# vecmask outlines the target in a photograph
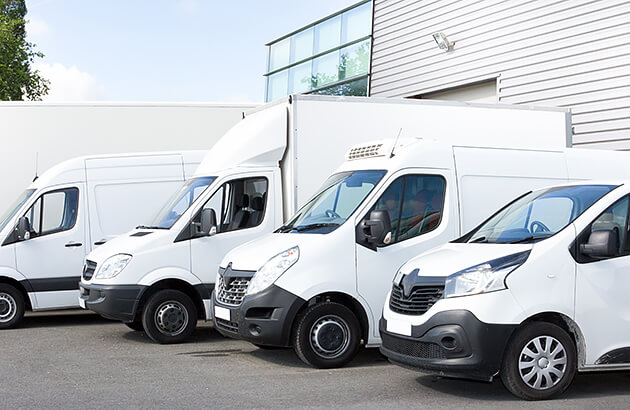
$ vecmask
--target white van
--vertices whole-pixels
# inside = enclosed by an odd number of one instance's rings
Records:
[[[78,307],[78,283],[86,254],[119,234],[147,221],[197,167],[205,152],[201,151],[88,156],[65,161],[51,168],[35,180],[0,217],[0,329],[17,326],[26,310],[37,311]]]
[[[515,395],[528,400],[545,399],[560,394],[569,386],[577,371],[630,370],[630,309],[628,302],[630,291],[630,251],[629,234],[630,184],[610,181],[555,186],[527,193],[509,204],[462,238],[419,255],[402,266],[396,275],[384,306],[380,327],[383,343],[381,350],[393,363],[446,376],[462,377],[489,381],[498,374],[507,388]]]
[[[464,146],[420,140],[382,141],[351,149],[344,163],[301,210],[277,231],[233,250],[222,261],[213,295],[215,326],[222,334],[247,340],[258,345],[293,346],[299,357],[308,364],[321,368],[342,366],[352,359],[361,344],[377,346],[381,343],[377,326],[393,275],[402,264],[421,252],[447,242],[470,230],[510,198],[533,188],[606,174],[630,173],[628,169],[629,153],[574,149],[550,150],[501,149]],[[598,163],[597,171],[583,165]]]

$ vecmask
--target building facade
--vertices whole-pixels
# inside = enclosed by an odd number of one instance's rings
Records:
[[[374,0],[370,87],[369,95],[383,97],[425,98],[517,104],[570,108],[572,113],[575,146],[630,150],[630,0]],[[443,33],[452,46],[445,50],[438,47],[432,35],[439,32]]]

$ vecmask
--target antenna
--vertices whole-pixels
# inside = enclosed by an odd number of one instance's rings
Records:
[[[37,180],[38,178],[38,152],[36,152],[35,169],[35,176],[33,180],[33,182]]]
[[[399,132],[395,139],[395,141],[393,145],[392,150],[390,154],[390,158],[394,157],[394,151],[396,147],[397,142],[402,132],[402,128],[400,128]]]

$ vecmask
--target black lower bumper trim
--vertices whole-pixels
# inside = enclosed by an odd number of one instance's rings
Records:
[[[293,321],[297,313],[306,301],[291,293],[279,287],[273,285],[267,289],[255,295],[246,296],[238,307],[221,304],[216,301],[215,293],[212,294],[213,320],[215,328],[225,336],[245,340],[255,344],[274,346],[289,346]],[[230,315],[230,319],[222,318],[216,318],[214,308],[216,306],[227,309]]]
[[[138,285],[106,285],[86,284],[80,283],[80,298],[85,301],[86,308],[98,313],[105,317],[126,322],[134,321],[141,296],[147,287]]]
[[[468,310],[454,310],[437,313],[424,324],[412,327],[411,336],[405,336],[387,331],[387,321],[382,317],[379,324],[382,341],[381,352],[393,363],[404,367],[444,376],[490,381],[500,368],[506,344],[517,325],[488,324],[481,321]]]

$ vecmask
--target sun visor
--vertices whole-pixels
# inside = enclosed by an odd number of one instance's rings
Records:
[[[248,115],[233,127],[213,146],[197,169],[196,176],[211,175],[221,170],[241,166],[277,166],[284,154],[287,145],[288,117],[287,104],[277,104]]]

